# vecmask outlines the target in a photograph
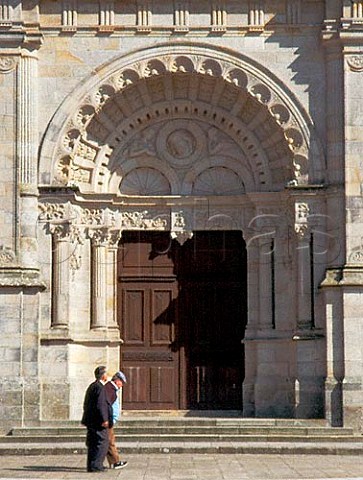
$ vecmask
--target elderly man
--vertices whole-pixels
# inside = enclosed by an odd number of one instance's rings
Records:
[[[113,376],[111,380],[105,384],[105,388],[106,394],[107,399],[112,408],[112,420],[109,426],[108,432],[109,444],[107,455],[107,459],[111,468],[115,469],[119,469],[123,468],[127,465],[127,461],[120,461],[120,457],[117,450],[115,437],[114,428],[113,428],[119,417],[120,411],[120,405],[118,397],[118,393],[120,389],[126,381],[126,375],[121,371],[117,371]]]
[[[104,385],[107,380],[107,370],[105,366],[100,366],[95,369],[94,373],[96,380],[90,384],[86,392],[84,402],[84,410],[82,420],[82,424],[87,427],[87,435],[86,444],[88,449],[87,460],[87,472],[101,472],[105,470],[103,463],[107,453],[109,443],[108,436],[108,430],[110,419],[110,406],[107,400],[106,393]]]

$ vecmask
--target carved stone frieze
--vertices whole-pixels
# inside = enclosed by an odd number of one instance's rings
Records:
[[[40,203],[39,206],[40,213],[38,219],[42,222],[58,220],[62,220],[65,219],[66,213],[66,204],[50,203]]]
[[[140,212],[120,212],[121,220],[121,230],[134,229],[148,229],[146,228],[155,229],[166,229],[168,223],[166,219],[161,217],[147,218],[148,211],[144,211]]]

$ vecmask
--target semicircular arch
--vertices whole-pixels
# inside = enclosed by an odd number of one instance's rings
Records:
[[[210,123],[214,121],[218,130],[225,131],[237,142],[252,169],[255,181],[255,188],[263,190],[281,188],[283,183],[291,182],[302,184],[321,182],[324,175],[324,161],[311,119],[292,93],[271,72],[245,56],[222,48],[184,42],[176,44],[160,45],[127,54],[101,67],[61,105],[50,124],[45,136],[40,157],[40,172],[45,174],[40,183],[59,184],[79,183],[85,192],[95,191],[96,177],[102,172],[103,177],[117,155],[116,140],[121,135],[126,143],[133,133],[145,129],[145,124],[160,121],[160,116],[181,117],[181,112],[176,111],[184,101],[184,118],[200,116]],[[168,97],[169,86],[178,93]],[[256,180],[265,174],[267,180],[260,183]],[[115,113],[113,105],[118,105],[119,110]],[[109,192],[109,184],[105,184],[105,191]]]

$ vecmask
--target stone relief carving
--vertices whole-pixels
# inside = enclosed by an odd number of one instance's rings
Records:
[[[193,188],[193,194],[198,195],[239,195],[245,193],[245,191],[243,183],[239,176],[233,171],[225,167],[214,167],[204,170],[196,179]]]
[[[295,231],[300,239],[304,239],[309,231],[309,227],[308,218],[310,214],[310,208],[308,204],[304,202],[295,202]]]
[[[146,211],[141,212],[120,212],[121,222],[121,229],[127,230],[128,229],[145,229],[149,228],[154,229],[166,229],[168,223],[166,219],[160,217],[152,218],[148,218],[145,216],[149,213]]]
[[[0,73],[2,73],[6,74],[11,72],[16,68],[17,64],[17,59],[13,57],[9,56],[0,56]]]
[[[352,252],[349,257],[349,261],[352,263],[363,263],[363,250],[360,246],[360,248]]]
[[[3,246],[5,245],[0,245],[0,265],[7,265],[12,264],[15,262],[16,258],[15,252],[9,247]]]
[[[65,219],[67,204],[49,203],[40,203],[39,206],[40,213],[38,219],[41,221],[48,221],[61,220]]]
[[[168,181],[162,173],[153,168],[141,167],[133,170],[126,175],[123,179],[120,186],[120,193],[128,195],[171,195],[171,190],[170,185]]]
[[[102,125],[102,121],[96,117],[94,112],[99,112],[110,105],[110,98],[133,87],[136,83],[144,78],[160,78],[160,83],[145,83],[145,88],[159,87],[164,100],[170,97],[162,78],[164,73],[172,72],[191,73],[196,72],[214,79],[223,78],[227,85],[231,83],[241,91],[257,100],[256,109],[263,108],[267,109],[291,152],[292,158],[291,165],[297,185],[308,182],[307,158],[309,135],[309,129],[302,130],[295,114],[284,105],[285,101],[266,83],[262,83],[253,73],[245,71],[228,60],[211,59],[199,54],[187,54],[178,55],[165,54],[145,62],[139,61],[113,74],[99,87],[79,104],[75,116],[81,133],[88,131],[101,142],[105,142],[110,131]],[[165,155],[174,168],[187,168],[198,156],[200,145],[198,130],[186,125],[163,132],[158,142],[163,142]],[[138,156],[142,154],[155,156],[155,142],[150,130],[150,137],[140,136],[129,143],[129,156]],[[236,107],[236,92],[230,92],[226,90],[220,98],[228,118],[217,119],[223,124],[233,125],[233,117],[231,113]],[[72,159],[67,174],[76,182],[90,183],[93,166],[88,168],[78,165],[76,169]],[[78,159],[88,157],[91,163],[94,158],[89,151],[80,150]],[[124,135],[135,134],[135,125],[125,125]],[[145,115],[151,121],[161,114],[157,109]],[[65,139],[65,148],[72,149],[72,143],[76,138]],[[139,94],[140,105],[147,106]],[[242,135],[240,131],[236,126],[236,135]],[[170,116],[171,111],[166,107],[165,111]],[[225,107],[229,95],[230,105]],[[204,88],[199,91],[203,94]]]
[[[356,72],[363,72],[363,55],[354,55],[356,56],[351,56],[347,57],[347,63],[351,71]]]

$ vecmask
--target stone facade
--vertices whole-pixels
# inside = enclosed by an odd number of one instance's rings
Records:
[[[363,2],[354,0],[152,1],[101,1],[0,0],[0,165],[0,260],[1,324],[0,357],[2,370],[0,419],[5,427],[80,418],[83,393],[95,364],[106,363],[111,371],[119,368],[122,341],[117,318],[117,246],[124,230],[164,230],[182,244],[198,230],[241,230],[246,243],[248,260],[248,322],[245,339],[246,374],[243,386],[243,416],[251,417],[327,418],[331,424],[363,428],[363,227],[362,223],[363,149]]]

